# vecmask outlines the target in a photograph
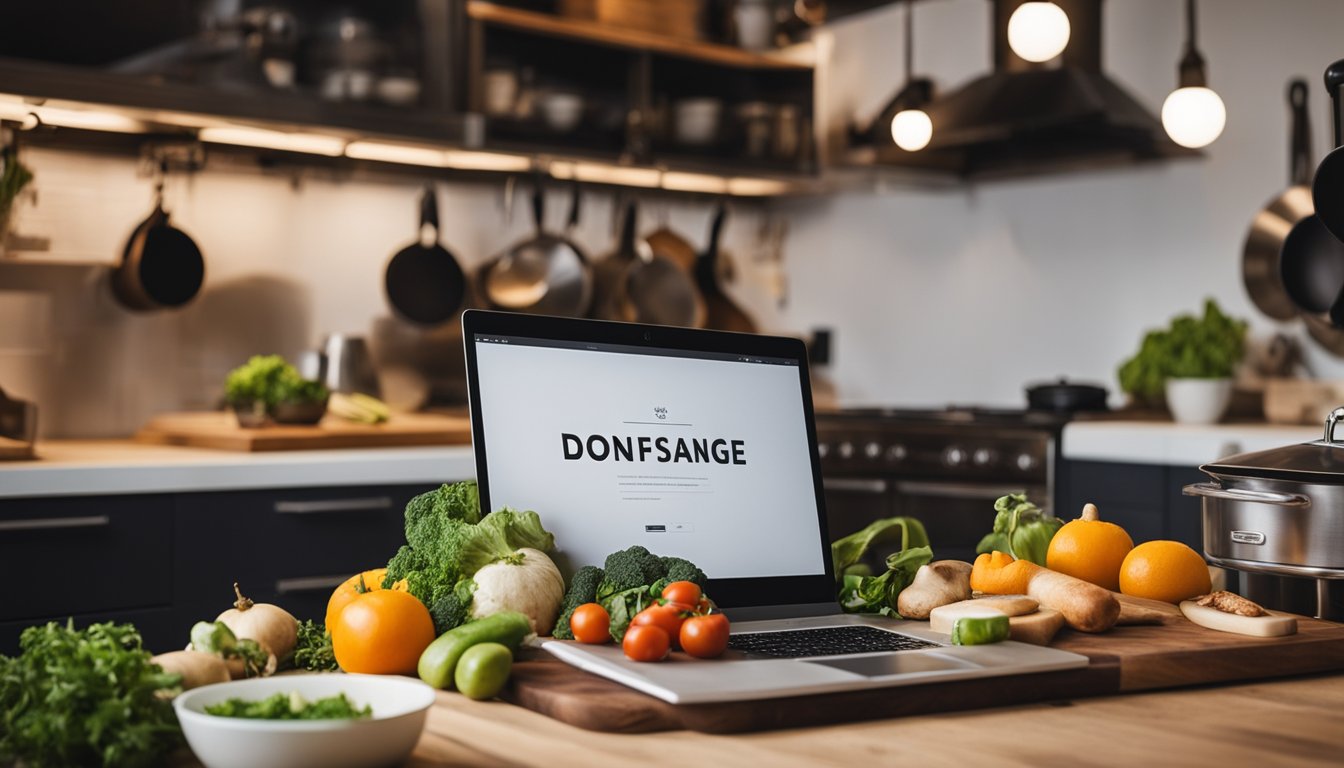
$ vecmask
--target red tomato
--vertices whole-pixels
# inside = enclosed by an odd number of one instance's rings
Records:
[[[664,588],[661,595],[667,602],[690,606],[698,605],[702,595],[702,591],[696,583],[689,581],[677,581],[669,584]]]
[[[610,629],[610,618],[608,612],[599,603],[587,603],[576,608],[570,617],[570,628],[576,640],[583,643],[592,644],[602,644],[611,640]]]
[[[670,639],[668,634],[658,626],[650,625],[632,625],[627,630],[622,645],[625,655],[632,660],[644,662],[660,661],[667,656],[670,649]]]
[[[699,658],[713,658],[719,656],[727,649],[730,625],[727,617],[721,613],[704,616],[697,616],[687,619],[681,627],[679,638],[682,647],[689,655]]]
[[[631,621],[631,626],[646,625],[655,626],[663,630],[669,638],[669,642],[673,642],[672,638],[678,638],[682,624],[685,620],[685,613],[686,607],[669,603],[660,605],[652,605],[639,612]]]

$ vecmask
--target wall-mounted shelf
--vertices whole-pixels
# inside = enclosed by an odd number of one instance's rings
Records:
[[[753,52],[734,46],[678,39],[642,31],[619,28],[588,20],[570,18],[505,6],[483,0],[471,0],[467,4],[467,14],[470,19],[494,25],[597,45],[632,51],[653,53],[722,66],[749,69],[810,71],[815,65],[815,50],[809,43],[773,52]]]

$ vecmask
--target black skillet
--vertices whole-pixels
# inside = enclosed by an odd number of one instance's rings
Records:
[[[132,310],[145,311],[180,307],[194,298],[200,290],[204,277],[204,261],[200,249],[187,234],[173,226],[163,205],[163,167],[155,191],[155,207],[148,217],[136,227],[124,248],[122,258],[111,274],[111,285],[115,298],[124,306]]]
[[[461,306],[465,294],[466,282],[464,273],[454,256],[439,243],[439,222],[434,185],[428,184],[421,198],[419,240],[401,249],[389,261],[385,274],[385,291],[389,304],[399,317],[423,326],[437,326],[453,318]]]
[[[1325,87],[1331,98],[1334,136],[1333,149],[1323,160],[1317,169],[1312,187],[1315,210],[1325,228],[1337,239],[1344,240],[1344,116],[1340,90],[1344,83],[1344,60],[1339,60],[1328,66],[1324,74]]]

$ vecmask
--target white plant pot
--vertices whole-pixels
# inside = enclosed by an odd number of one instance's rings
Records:
[[[1196,424],[1211,424],[1219,421],[1229,405],[1232,392],[1232,380],[1228,378],[1214,379],[1170,378],[1165,381],[1165,392],[1167,405],[1176,422]]]

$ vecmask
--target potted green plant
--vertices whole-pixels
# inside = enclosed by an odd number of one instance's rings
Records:
[[[247,363],[230,372],[225,383],[225,398],[234,411],[242,427],[260,427],[271,420],[282,423],[317,423],[325,413],[329,392],[321,383],[303,379],[295,368],[278,355],[253,356]]]
[[[1233,371],[1243,357],[1246,322],[1224,314],[1212,298],[1205,300],[1203,316],[1181,315],[1174,318],[1168,328],[1149,332],[1144,338],[1137,353],[1121,365],[1118,373],[1121,389],[1139,401],[1153,404],[1165,398],[1167,407],[1177,421],[1189,423],[1213,423],[1221,418],[1231,398]]]
[[[0,253],[3,253],[5,241],[7,237],[14,204],[19,195],[33,179],[33,173],[19,161],[17,144],[10,129],[0,129]]]

